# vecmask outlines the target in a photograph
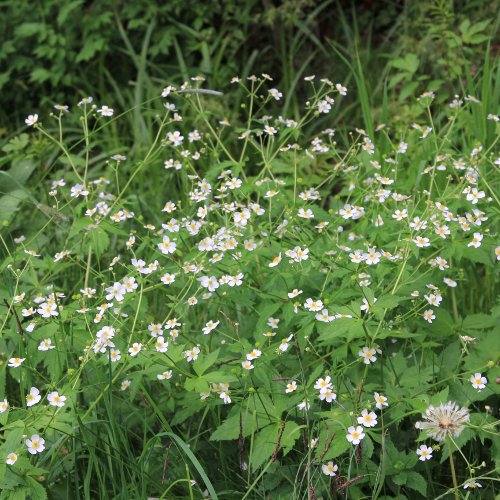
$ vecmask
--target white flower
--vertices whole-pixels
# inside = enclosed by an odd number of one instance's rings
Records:
[[[87,96],[89,97],[82,98],[78,105],[84,105],[89,104],[93,102],[93,97],[91,96]]]
[[[11,453],[8,454],[6,458],[6,464],[11,465],[12,465],[17,461],[18,457],[16,453],[11,452]]]
[[[346,87],[339,83],[338,82],[335,86],[340,95],[344,95],[343,96],[347,95],[347,87]]]
[[[133,343],[133,344],[129,349],[128,351],[131,356],[135,356],[140,352],[142,348],[142,344],[140,343]]]
[[[26,125],[29,126],[34,126],[38,121],[38,114],[32,114],[34,115],[29,115],[25,120]]]
[[[231,399],[228,393],[224,391],[221,391],[219,395],[219,396],[222,400],[223,398],[224,404],[229,404],[231,403]]]
[[[323,464],[322,467],[322,472],[326,475],[332,477],[336,476],[336,472],[338,471],[338,465],[334,464],[331,460],[327,464]]]
[[[388,406],[388,401],[387,403],[388,398],[382,395],[377,392],[374,393],[374,398],[376,403],[376,407],[381,410],[384,406]]]
[[[110,349],[109,354],[110,352],[110,356],[111,362],[116,362],[120,360],[121,358],[121,354],[120,350],[114,349]]]
[[[469,489],[481,488],[482,486],[481,484],[476,481],[472,479],[466,482],[463,487],[465,489]]]
[[[285,391],[285,393],[291,393],[297,390],[297,385],[296,381],[292,381],[292,382],[287,384]]]
[[[33,387],[32,386],[28,395],[27,393],[26,400],[26,404],[29,408],[30,407],[38,403],[41,399],[40,392],[37,388]]]
[[[264,131],[271,136],[275,135],[277,132],[276,128],[273,127],[269,125],[265,125],[264,127]]]
[[[173,132],[169,132],[167,135],[168,141],[175,146],[179,146],[183,142],[184,138],[179,131],[175,131]]]
[[[120,389],[122,391],[124,391],[130,387],[131,383],[131,381],[129,380],[123,380],[121,384]]]
[[[67,398],[66,397],[61,395],[56,391],[52,392],[47,395],[47,399],[50,405],[52,406],[59,407],[63,407]]]
[[[439,307],[440,304],[442,300],[442,296],[438,294],[430,294],[428,295],[424,295],[424,297],[431,306]]]
[[[478,248],[481,246],[481,242],[483,238],[483,235],[480,233],[476,232],[473,234],[473,238],[471,242],[469,242],[467,246],[470,247]]]
[[[307,401],[309,400],[304,400],[297,405],[297,406],[300,410],[307,411],[310,409],[310,403]]]
[[[363,358],[363,362],[366,364],[374,363],[377,359],[375,355],[376,355],[376,350],[373,348],[371,348],[364,346],[361,351],[358,352],[358,355]]]
[[[49,302],[43,302],[39,307],[39,309],[37,309],[37,313],[39,314],[44,318],[49,318],[52,316],[58,316],[59,314],[57,310],[57,306],[55,302],[47,303]]]
[[[138,285],[134,277],[123,277],[122,282],[126,292],[132,292],[138,288]]]
[[[423,314],[424,319],[429,323],[433,323],[432,322],[436,317],[434,314],[433,310],[429,309],[430,310],[425,310]]]
[[[198,130],[194,130],[190,132],[189,132],[188,136],[189,142],[195,142],[201,139],[201,136]]]
[[[366,298],[364,298],[362,299],[362,303],[360,306],[360,310],[366,312],[368,312],[370,307],[370,304]],[[374,304],[377,300],[378,299],[374,297],[373,300],[373,302]]]
[[[324,308],[323,301],[319,300],[314,301],[312,298],[308,298],[304,304],[304,307],[309,310],[315,312],[320,311]]]
[[[369,413],[367,409],[363,409],[359,418],[358,416],[357,422],[365,427],[375,427],[377,424],[377,417],[375,413],[374,412],[370,412]]]
[[[106,105],[104,105],[99,109],[96,111],[103,116],[109,117],[114,115],[114,110]]]
[[[376,251],[374,250],[376,249],[369,249],[367,253],[363,254],[363,257],[365,261],[368,265],[375,265],[379,263],[380,261],[381,253]]]
[[[176,243],[170,240],[169,236],[164,236],[162,242],[157,245],[161,252],[166,255],[169,254],[174,253],[176,249]]]
[[[89,192],[85,187],[86,186],[79,184],[77,184],[72,187],[70,191],[71,197],[76,198],[80,196],[86,196],[90,193]]]
[[[471,201],[472,204],[477,204],[479,200],[480,199],[485,197],[485,193],[484,191],[480,191],[479,192],[477,188],[472,188],[469,186],[464,189],[463,193],[467,195],[466,196],[467,201]]]
[[[170,85],[166,87],[165,87],[162,92],[161,95],[163,97],[167,97],[173,89],[174,90],[176,89],[172,86]]]
[[[169,343],[167,341],[166,343],[163,336],[158,336],[160,337],[157,337],[155,344],[156,351],[162,353],[167,352]]]
[[[419,460],[422,461],[430,460],[432,457],[432,452],[433,452],[432,448],[427,446],[428,445],[422,444],[416,451],[417,455],[419,455]]]
[[[199,278],[198,279],[202,287],[207,288],[210,292],[214,292],[219,286],[219,284],[216,277],[214,276],[203,276]]]
[[[450,278],[444,278],[443,281],[445,284],[452,288],[457,287],[457,282],[454,280]]]
[[[299,208],[298,213],[298,217],[308,219],[314,218],[314,214],[312,210],[310,209]]]
[[[416,244],[417,247],[424,248],[430,246],[430,242],[429,238],[418,236],[412,241]]]
[[[326,100],[320,100],[318,103],[318,112],[321,113],[327,113],[331,110],[331,106],[329,102]]]
[[[119,282],[115,282],[112,286],[105,288],[106,293],[107,291],[106,300],[110,301],[115,300],[119,302],[123,301],[126,290],[125,286],[121,283]]]
[[[352,426],[347,429],[348,433],[346,437],[348,441],[352,443],[354,445],[358,445],[365,436],[363,432],[363,428],[360,426]]]
[[[220,321],[213,322],[211,320],[207,322],[205,327],[202,330],[205,335],[209,334],[212,330],[213,330],[219,325]]]
[[[320,390],[320,394],[328,389],[332,389],[331,377],[327,375],[324,379],[322,378],[317,379],[315,383],[314,388]]]
[[[20,366],[25,360],[25,358],[19,358],[15,357],[17,358],[10,358],[8,364],[9,367],[15,368]]]
[[[482,388],[483,390],[488,382],[486,377],[482,376],[482,374],[480,373],[475,373],[474,375],[469,378],[471,379],[469,379],[471,383],[473,388],[478,390],[478,392],[481,392]]]
[[[175,282],[176,274],[165,273],[160,279],[163,283],[167,285],[171,284]]]
[[[160,380],[168,380],[172,378],[172,370],[168,370],[158,375],[157,374],[157,379]]]
[[[282,259],[281,252],[280,252],[278,256],[274,257],[272,261],[268,266],[271,268],[271,267],[275,267],[280,263]]]
[[[399,221],[407,217],[407,210],[405,209],[401,210],[396,210],[392,216],[395,219]]]
[[[165,324],[165,329],[170,330],[178,326],[182,326],[182,323],[179,322],[175,316],[174,318],[167,320]]]
[[[254,366],[251,362],[250,360],[246,360],[242,362],[242,365],[243,369],[250,370],[254,368]]]
[[[262,353],[261,351],[257,349],[253,349],[250,353],[246,354],[246,356],[247,360],[251,361],[260,357]]]
[[[332,389],[328,388],[325,389],[320,391],[319,399],[323,401],[323,400],[329,403],[332,403],[335,399],[336,401],[337,396],[333,391]]]
[[[8,409],[9,405],[8,400],[6,399],[2,400],[4,401],[0,401],[0,413],[4,413]]]
[[[451,234],[449,229],[448,226],[444,225],[440,225],[442,226],[436,226],[435,231],[435,233],[439,236],[444,239],[446,239],[446,236]]]
[[[193,361],[197,359],[200,352],[200,349],[196,346],[189,350],[186,350],[184,354],[185,354],[187,361],[189,362]]]
[[[321,312],[321,313],[316,314],[315,318],[319,321],[329,323],[327,322],[332,322],[335,318],[335,316],[329,314],[329,313],[328,309],[323,309]]]
[[[44,444],[45,440],[38,435],[36,434],[32,435],[30,439],[26,439],[25,443],[30,454],[34,454],[41,453],[45,448]]]
[[[279,101],[280,99],[283,95],[278,89],[274,88],[270,89],[269,88],[269,93],[275,100]]]

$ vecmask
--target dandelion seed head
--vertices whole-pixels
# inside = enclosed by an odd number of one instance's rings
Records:
[[[458,437],[462,432],[466,423],[469,422],[470,417],[468,409],[450,401],[446,404],[442,404],[437,407],[429,406],[423,416],[424,422],[419,422],[417,428],[425,431],[432,438],[439,442],[445,441],[448,436]]]

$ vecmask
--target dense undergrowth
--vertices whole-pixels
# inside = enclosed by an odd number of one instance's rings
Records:
[[[438,22],[416,38],[430,42],[392,52],[382,72],[372,73],[353,35],[352,54],[333,41],[316,46],[329,47],[346,72],[341,80],[334,71],[308,72],[309,62],[297,71],[284,60],[281,76],[241,71],[239,78],[226,75],[170,79],[159,88],[154,79],[132,91],[105,92],[30,110],[22,131],[7,138],[2,149],[0,181],[0,498],[353,498],[495,498],[498,494],[499,270],[499,139],[500,65],[487,31],[493,24],[460,19],[457,28],[436,38]],[[427,67],[425,45],[441,55],[434,72]],[[290,52],[303,50],[301,38]],[[432,14],[443,23],[457,20]],[[356,26],[343,17],[343,28]],[[144,65],[138,75],[151,74]]]

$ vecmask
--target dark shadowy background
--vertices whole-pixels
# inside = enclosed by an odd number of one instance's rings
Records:
[[[498,48],[497,30],[498,22],[497,4],[481,0],[458,2],[439,0],[406,1],[380,0],[351,1],[277,0],[219,0],[154,2],[149,0],[124,1],[108,0],[91,1],[47,0],[30,2],[0,1],[0,136],[10,136],[23,125],[25,116],[51,104],[73,104],[81,97],[88,94],[122,109],[156,95],[167,82],[180,83],[191,76],[201,74],[207,77],[207,86],[214,89],[225,87],[232,76],[266,72],[273,76],[278,87],[291,91],[302,76],[315,73],[340,81],[349,78],[349,72],[339,53],[351,60],[358,54],[374,98],[387,84],[389,90],[409,95],[434,79],[458,89],[456,76],[462,74],[466,63],[474,73],[474,60],[484,59],[484,41],[492,36],[493,54]],[[296,96],[287,101],[291,112],[297,104]]]

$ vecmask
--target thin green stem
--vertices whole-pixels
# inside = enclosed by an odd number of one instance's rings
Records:
[[[454,492],[453,490],[455,500],[459,500],[458,485],[456,474],[454,461],[453,454],[453,449],[452,444],[450,440],[447,440],[447,443],[449,454],[450,467],[452,478],[454,488]]]

